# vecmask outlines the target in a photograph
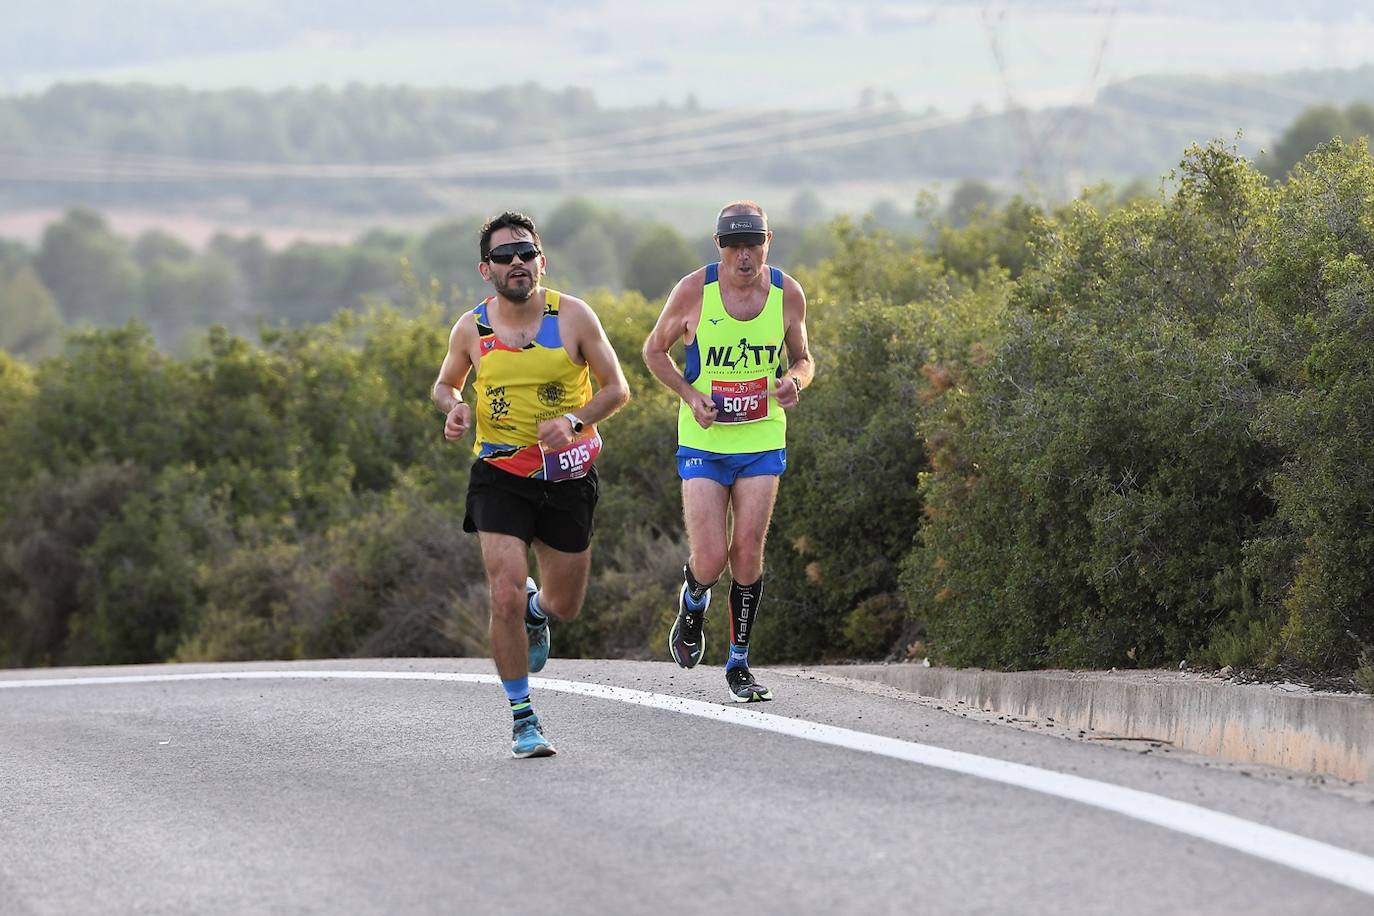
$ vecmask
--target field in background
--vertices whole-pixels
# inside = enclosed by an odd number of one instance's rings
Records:
[[[570,196],[582,196],[601,206],[634,218],[666,223],[690,239],[709,234],[716,211],[726,201],[745,197],[755,199],[768,210],[775,223],[787,221],[793,204],[801,190],[813,191],[829,217],[844,214],[858,218],[883,201],[909,215],[923,192],[947,197],[951,182],[856,182],[800,189],[796,186],[760,185],[724,180],[718,182],[630,187],[588,187],[575,192],[497,188],[463,188],[449,195],[450,208],[429,213],[373,213],[355,216],[321,212],[256,210],[232,203],[184,210],[158,209],[98,208],[116,233],[130,238],[150,229],[159,229],[200,248],[217,232],[260,236],[272,249],[280,249],[297,240],[345,243],[376,227],[418,233],[447,220],[489,215],[506,208],[520,209],[540,220]],[[63,208],[0,210],[0,237],[36,245],[47,226],[63,217]]]

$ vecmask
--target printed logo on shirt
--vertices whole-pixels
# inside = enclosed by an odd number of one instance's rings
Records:
[[[537,397],[540,403],[550,407],[559,406],[563,401],[566,393],[563,385],[557,381],[551,381],[540,385],[537,390]]]
[[[490,405],[490,419],[497,420],[505,417],[510,413],[511,402],[506,396],[505,386],[487,386],[486,392]]]
[[[724,367],[732,369],[741,368],[761,367],[771,365],[780,348],[775,345],[753,345],[745,338],[741,338],[738,345],[716,346],[708,346],[705,361],[706,366]]]

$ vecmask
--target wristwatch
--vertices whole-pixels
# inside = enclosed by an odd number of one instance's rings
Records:
[[[563,415],[570,423],[574,434],[579,434],[583,431],[585,426],[584,422],[572,413],[566,413]]]

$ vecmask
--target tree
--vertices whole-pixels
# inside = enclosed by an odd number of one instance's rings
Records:
[[[559,247],[550,260],[550,271],[558,276],[567,276],[574,289],[584,291],[598,287],[617,289],[624,270],[618,250],[599,225],[589,224],[581,227],[565,242]]]
[[[670,291],[677,281],[698,266],[696,258],[682,236],[670,226],[658,225],[650,230],[630,253],[625,270],[625,287],[638,291],[651,301],[660,300]]]
[[[821,222],[826,216],[826,211],[824,203],[817,192],[809,186],[798,191],[794,196],[789,206],[788,215],[790,222],[803,229],[813,224]]]
[[[249,302],[261,302],[269,265],[272,256],[261,236],[254,235],[241,239],[217,232],[211,239],[206,249],[207,255],[220,257],[232,266],[241,285],[237,295],[243,300]]]
[[[957,273],[971,278],[993,266],[1006,269],[1013,279],[1019,277],[1033,258],[1035,243],[1046,227],[1047,216],[1040,208],[1017,196],[1001,208],[992,210],[978,208],[963,226],[938,225],[934,247],[946,265]]]
[[[1374,653],[1374,537],[1369,522],[1374,515],[1374,394],[1374,270],[1374,201],[1368,191],[1374,183],[1374,163],[1366,140],[1351,144],[1331,142],[1310,155],[1291,172],[1263,243],[1264,266],[1256,275],[1256,291],[1265,324],[1264,371],[1273,380],[1255,425],[1260,440],[1280,451],[1272,488],[1277,510],[1264,535],[1248,546],[1249,567],[1266,586],[1262,607],[1267,621],[1282,620],[1281,634],[1270,632],[1269,655],[1324,668],[1348,669]]]
[[[460,295],[469,295],[463,291],[474,290],[481,281],[477,271],[480,220],[448,221],[433,227],[422,236],[417,247],[417,262],[413,267],[419,280],[428,281],[431,277],[437,280],[442,289],[457,289]]]
[[[1374,105],[1367,102],[1355,102],[1347,107],[1346,114],[1352,129],[1352,133],[1358,136],[1369,137],[1374,134]]]
[[[986,182],[969,179],[960,182],[952,193],[945,210],[945,219],[948,224],[956,228],[966,225],[977,216],[991,212],[998,205],[998,193]]]
[[[161,230],[150,230],[140,235],[132,245],[131,254],[142,268],[147,269],[160,262],[187,263],[194,260],[195,252],[181,240]]]
[[[185,367],[160,353],[147,329],[134,322],[121,328],[73,334],[62,353],[38,365],[35,377],[36,391],[30,410],[16,419],[17,448],[26,466],[47,468],[56,472],[97,461],[132,462],[142,467],[155,469],[182,460],[189,426],[200,421],[187,414]]]
[[[33,264],[40,278],[55,297],[65,319],[69,322],[87,321],[102,326],[120,325],[138,313],[140,296],[140,269],[131,256],[126,243],[111,232],[103,217],[89,210],[70,210],[63,219],[46,229]]]
[[[1189,152],[1170,202],[1143,202],[1104,214],[1085,200],[1063,211],[1038,239],[1039,256],[1020,276],[993,346],[957,385],[947,386],[921,429],[936,450],[922,484],[926,520],[908,568],[908,600],[927,621],[940,654],[955,664],[1007,666],[1164,664],[1249,627],[1256,585],[1245,573],[1244,549],[1273,507],[1262,490],[1272,468],[1273,452],[1252,437],[1260,389],[1250,364],[1256,347],[1253,302],[1244,279],[1254,266],[1255,242],[1272,202],[1261,176],[1235,155],[1214,146]]]
[[[20,268],[30,264],[31,256],[27,249],[23,244],[0,237],[0,272],[8,273],[16,271]]]
[[[264,298],[269,307],[269,313],[299,324],[325,321],[338,310],[358,306],[358,301],[343,297],[351,276],[348,250],[340,246],[306,242],[296,242],[270,260],[263,291]]]
[[[31,267],[25,266],[16,272],[7,274],[0,269],[0,348],[16,355],[35,360],[55,353],[60,347],[64,326],[54,298]]]
[[[1309,153],[1336,137],[1350,142],[1374,134],[1374,109],[1366,103],[1356,103],[1343,110],[1328,105],[1314,106],[1303,111],[1278,139],[1271,156],[1263,157],[1264,172],[1273,178],[1283,178]]]
[[[541,239],[549,246],[559,246],[569,241],[574,235],[587,226],[601,223],[606,217],[604,211],[594,203],[583,197],[575,196],[566,199],[556,207],[548,217],[539,223]]]
[[[15,665],[59,664],[71,659],[68,653],[69,622],[82,606],[79,593],[90,571],[84,554],[119,515],[125,502],[147,485],[148,474],[130,464],[95,463],[59,474],[41,470],[28,476],[5,501],[5,511],[0,516],[0,663]]]
[[[7,445],[10,426],[15,416],[26,409],[34,395],[33,369],[0,350],[0,449]],[[11,480],[22,476],[22,471],[9,462],[5,462]]]

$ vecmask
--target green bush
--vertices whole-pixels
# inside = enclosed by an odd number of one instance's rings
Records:
[[[233,540],[233,525],[222,503],[193,467],[166,467],[146,488],[133,494],[102,528],[83,556],[86,568],[78,589],[80,610],[72,616],[69,649],[75,662],[82,664],[154,663],[171,657],[204,598],[195,575],[202,558],[225,552]]]
[[[1265,596],[1268,611],[1285,617],[1280,652],[1284,658],[1323,668],[1351,668],[1374,641],[1374,499],[1374,313],[1374,195],[1374,165],[1366,140],[1354,145],[1331,143],[1301,162],[1282,189],[1278,207],[1261,250],[1263,265],[1254,282],[1265,322],[1265,370],[1272,383],[1255,425],[1256,437],[1282,453],[1271,483],[1277,513],[1268,533],[1273,541],[1255,547],[1287,561],[1269,571]]]
[[[955,663],[1007,667],[1161,664],[1181,657],[1246,601],[1241,550],[1270,507],[1261,490],[1268,455],[1247,434],[1259,397],[1245,354],[1249,342],[1228,320],[1247,307],[1233,288],[1251,246],[1248,209],[1265,201],[1263,179],[1217,147],[1194,151],[1184,165],[1177,192],[1168,204],[1141,202],[1104,214],[1085,204],[1067,211],[1040,243],[1040,260],[1019,279],[992,358],[970,378],[970,393],[954,416],[933,416],[925,432],[948,456],[922,479],[927,521],[908,567],[908,599],[926,620],[938,656]]]
[[[94,586],[88,581],[97,575],[90,553],[107,528],[117,523],[127,503],[150,486],[150,473],[131,464],[93,463],[61,476],[44,470],[27,478],[22,493],[11,501],[0,520],[0,663],[23,666],[76,662],[70,642],[72,620],[83,608],[82,593],[89,594]]]

